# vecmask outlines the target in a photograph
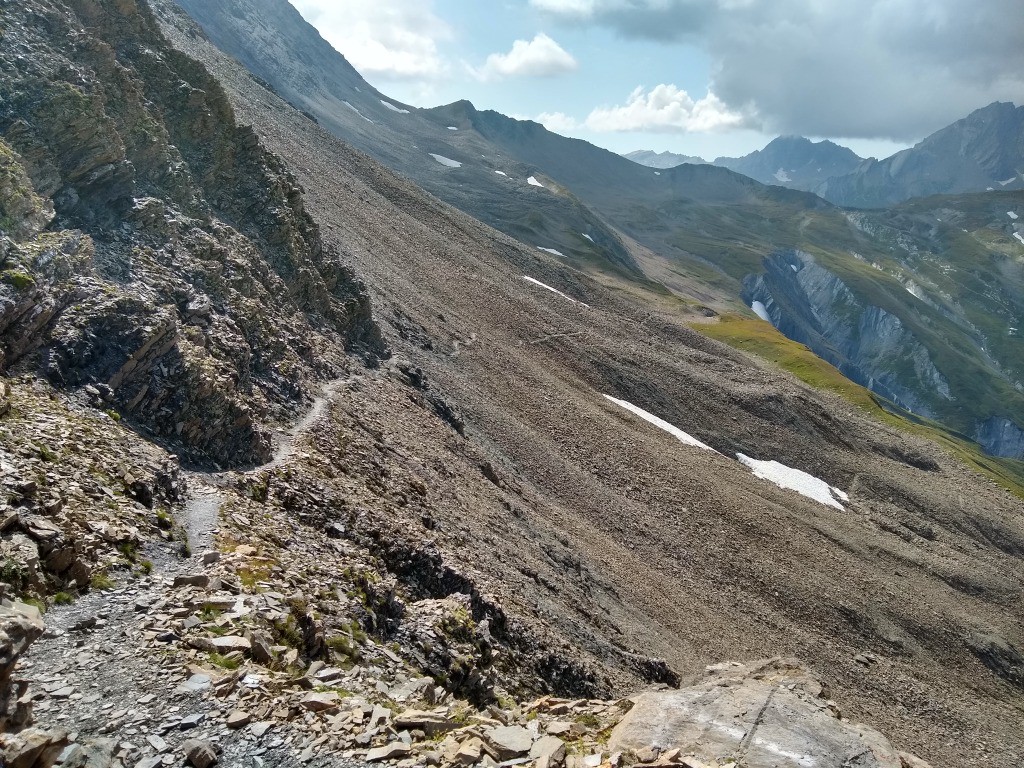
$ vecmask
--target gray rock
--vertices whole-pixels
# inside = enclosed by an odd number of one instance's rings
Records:
[[[797,661],[776,659],[749,665],[734,666],[712,672],[708,679],[690,688],[640,694],[634,706],[614,729],[607,748],[612,751],[655,749],[664,751],[676,748],[707,762],[735,760],[748,768],[799,768],[812,759],[819,768],[841,768],[855,755],[862,768],[902,768],[898,754],[881,734],[871,728],[840,721],[819,696],[820,688]]]
[[[530,731],[520,726],[503,726],[485,731],[487,742],[498,755],[500,760],[509,760],[529,753],[534,743],[533,736]]]
[[[196,739],[190,739],[182,744],[182,750],[185,754],[187,763],[195,768],[207,768],[217,762],[217,753],[213,745],[208,741]]]
[[[410,746],[402,742],[393,742],[384,746],[371,749],[367,752],[365,759],[368,763],[384,761],[407,756],[413,751]]]

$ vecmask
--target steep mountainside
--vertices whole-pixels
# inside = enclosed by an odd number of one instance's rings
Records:
[[[624,157],[644,166],[660,169],[671,168],[685,163],[698,164],[703,164],[707,162],[699,157],[676,154],[668,151],[658,152],[647,150],[639,150],[623,154]]]
[[[115,0],[18,0],[3,9],[0,222],[4,364],[0,396],[0,747],[9,766],[48,765],[67,747],[63,766],[258,765],[318,767],[389,761],[457,766],[533,758],[535,765],[599,765],[620,742],[650,759],[619,696],[656,684],[694,684],[670,695],[675,714],[688,696],[699,705],[691,719],[726,737],[685,742],[708,764],[736,761],[897,768],[920,765],[896,750],[914,748],[938,768],[1020,763],[1024,632],[1018,608],[1024,583],[1022,503],[936,445],[893,427],[898,421],[822,392],[692,330],[707,314],[648,283],[599,281],[577,262],[512,239],[449,206],[318,126],[209,43],[176,5]],[[767,188],[722,169],[704,169],[706,187],[759,200]],[[787,658],[737,665],[722,661],[797,655],[811,670]],[[380,328],[370,321],[367,298],[342,255],[365,283]],[[803,193],[771,189],[769,199],[814,200]],[[855,722],[864,719],[885,728],[895,743]],[[183,469],[179,448],[206,463]],[[42,732],[24,726],[31,703]]]
[[[774,139],[762,149],[740,158],[718,157],[713,164],[748,176],[766,184],[775,184],[801,190],[813,191],[830,178],[851,173],[863,160],[852,151],[827,140],[812,142],[804,137],[787,136]]]
[[[304,210],[300,188],[276,158],[264,151],[250,129],[235,125],[222,89],[200,66],[165,45],[139,13],[112,14],[103,6],[84,0],[74,7],[92,30],[69,52],[64,39],[78,34],[58,5],[45,6],[39,19],[8,15],[0,63],[0,170],[5,221],[20,222],[2,240],[3,279],[0,283],[0,367],[6,373],[38,371],[60,386],[98,386],[103,397],[127,419],[199,459],[231,464],[265,461],[270,448],[264,424],[292,413],[318,381],[335,374],[348,347],[377,345],[366,296]]]
[[[1020,753],[1010,705],[1020,694],[1004,681],[990,699],[946,710],[966,688],[988,680],[975,658],[1016,659],[1020,626],[1004,607],[1019,591],[1019,501],[975,480],[940,450],[869,421],[846,402],[823,396],[701,337],[682,322],[700,319],[669,298],[607,289],[559,258],[512,242],[427,197],[287,107],[164,6],[177,43],[206,62],[227,85],[239,114],[308,179],[308,204],[332,238],[352,252],[406,371],[389,383],[367,384],[378,405],[355,399],[349,409],[390,447],[382,460],[396,477],[428,474],[426,497],[406,492],[394,519],[375,518],[384,555],[405,584],[423,578],[411,555],[394,544],[429,529],[431,551],[527,625],[547,624],[615,684],[637,671],[635,653],[662,656],[685,676],[713,657],[795,648],[826,673],[833,691],[858,690],[842,702],[878,716],[941,765],[979,762],[971,751],[925,735],[923,723],[962,724],[965,744],[979,731],[1006,756]],[[737,452],[810,470],[851,494],[843,510],[761,483],[739,462],[679,441],[602,396],[603,392],[651,411],[729,457]],[[327,489],[351,486],[353,480],[324,474],[336,461],[326,439],[288,483],[305,488],[307,474]],[[430,397],[439,397],[459,409],[458,433],[431,415]],[[854,658],[865,649],[886,659],[869,674]],[[323,513],[308,494],[300,507],[311,521]],[[934,721],[921,701],[940,702],[944,713]],[[964,483],[985,501],[962,505]],[[376,489],[369,489],[359,507],[374,510]],[[732,183],[737,176],[713,167],[706,173]],[[338,424],[347,436],[360,434],[343,415]],[[369,517],[354,513],[348,518],[358,530]],[[454,474],[446,481],[432,474],[442,465]],[[561,296],[522,277],[559,289]]]
[[[737,311],[740,296],[751,304],[750,285],[770,272],[773,254],[797,250],[813,256],[832,282],[851,292],[858,319],[818,321],[813,332],[790,321],[779,325],[862,384],[966,435],[986,434],[986,444],[1002,455],[1023,457],[1013,432],[1024,409],[1010,347],[987,345],[963,313],[1011,320],[1014,310],[994,294],[974,293],[970,310],[949,302],[941,312],[918,301],[903,286],[914,281],[913,268],[899,261],[904,249],[808,192],[765,185],[721,167],[686,164],[662,171],[645,167],[585,142],[561,137],[532,122],[515,120],[464,101],[426,111],[394,104],[356,78],[350,66],[284,0],[229,0],[221,4],[183,0],[183,4],[215,43],[240,60],[284,98],[316,117],[320,124],[466,212],[536,247],[548,248],[607,282],[616,273],[627,281],[653,280],[684,299],[720,311]],[[805,310],[822,318],[844,314],[835,291],[794,291],[794,301],[811,301]],[[774,146],[829,155],[850,156],[831,145],[782,140]],[[911,250],[932,252],[935,247],[912,231],[899,238]],[[874,374],[900,356],[919,363],[896,366],[889,377]],[[997,253],[1016,244],[1004,226]],[[973,257],[958,262],[953,268],[970,270]],[[860,264],[879,264],[882,269],[864,272]]]
[[[913,198],[941,194],[1024,189],[1024,106],[995,102],[934,133],[913,147],[883,160],[868,159],[852,172],[826,180],[815,191],[836,204],[853,207],[880,208]]]

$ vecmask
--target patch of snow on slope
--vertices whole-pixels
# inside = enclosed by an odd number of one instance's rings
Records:
[[[504,172],[499,170],[495,170],[494,173],[502,176],[507,177],[507,174]]]
[[[999,181],[998,183],[1003,186],[1005,186],[1015,181],[1016,180],[1016,176],[1012,176],[1008,179],[1003,181]]]
[[[915,282],[911,280],[904,285],[905,289],[912,295],[925,302],[926,298],[924,292]]]
[[[791,264],[790,266],[792,270],[792,271],[797,272],[799,271],[797,266],[795,264]]]
[[[442,155],[432,153],[428,153],[435,161],[449,168],[458,168],[462,166],[462,163]]]
[[[760,318],[768,323],[772,323],[771,318],[764,304],[759,301],[753,301],[751,307],[752,311]]]
[[[539,187],[544,188],[544,185],[537,180],[534,176],[530,176],[527,180],[528,184]]]
[[[343,103],[358,115],[368,122],[373,123],[373,121],[365,116],[353,105],[347,101],[343,101]]]
[[[450,131],[456,131],[459,129],[455,126],[449,126],[446,128]]]
[[[564,254],[559,251],[555,249],[538,246],[537,247],[539,250],[564,258],[566,254]]]
[[[1016,220],[1019,218],[1017,214],[1016,213],[1012,211],[1008,211],[1007,214],[1011,219]]]
[[[1013,236],[1017,239],[1023,244],[1024,244],[1024,237],[1021,233],[1017,232],[1015,232]]]
[[[400,108],[397,106],[381,98],[380,103],[390,110],[400,114],[409,114],[409,110]]]
[[[738,452],[737,457],[740,462],[751,469],[756,476],[774,483],[781,488],[790,489],[821,503],[841,510],[845,508],[837,500],[849,501],[847,494],[829,485],[824,481],[810,474],[774,461],[760,461]]]
[[[659,176],[661,175],[661,173],[655,170],[654,175]]]
[[[604,394],[604,397],[619,406],[631,412],[659,428],[671,434],[684,444],[718,453],[713,448],[671,424],[629,402]]]
[[[589,307],[589,305],[583,302],[581,302],[534,278],[524,275],[523,279],[539,287],[543,288],[556,294],[576,304],[579,304],[585,307]]]
[[[784,183],[789,182],[792,180],[791,178],[784,169],[780,167],[775,173],[774,176],[779,182]]]
[[[592,243],[594,243],[595,242],[591,236],[585,233],[581,233],[581,235]]]

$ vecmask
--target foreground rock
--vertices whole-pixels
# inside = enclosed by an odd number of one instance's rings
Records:
[[[883,735],[869,727],[841,720],[835,704],[822,698],[822,686],[795,660],[776,659],[747,665],[729,664],[714,666],[705,680],[684,690],[644,693],[635,698],[635,707],[616,725],[607,747],[613,751],[628,751],[655,756],[674,750],[681,755],[691,755],[710,767],[736,763],[748,768],[799,768],[812,765],[821,768],[856,765],[865,768],[900,768],[906,763]]]

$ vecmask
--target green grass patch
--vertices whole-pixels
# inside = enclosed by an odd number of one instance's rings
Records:
[[[693,329],[711,338],[769,361],[812,387],[837,394],[885,424],[933,441],[970,467],[982,473],[1015,495],[1024,498],[1024,462],[988,456],[975,444],[956,435],[935,422],[915,417],[914,421],[899,416],[881,407],[874,393],[848,379],[837,369],[817,356],[805,345],[790,340],[766,322],[737,315],[722,315],[717,323],[691,325]]]

